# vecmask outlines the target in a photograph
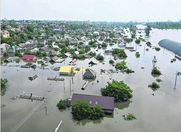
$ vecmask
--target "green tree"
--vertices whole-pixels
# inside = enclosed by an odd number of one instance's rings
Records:
[[[1,90],[4,90],[6,87],[6,83],[9,81],[6,79],[1,79]]]
[[[111,64],[115,62],[113,60],[109,60],[110,65]]]
[[[136,44],[140,44],[141,40],[140,42],[140,39],[136,39],[135,42]]]
[[[100,119],[102,117],[104,117],[104,112],[99,104],[95,105],[94,106],[91,110],[89,114],[89,117],[88,118],[93,120]]]
[[[86,44],[85,49],[86,54],[89,50],[90,52],[90,48],[91,49],[89,45],[87,45]]]
[[[6,85],[8,81],[7,79],[1,79],[1,96],[5,95],[7,85],[6,87]]]
[[[56,56],[58,57],[62,57],[64,55],[61,53]]]
[[[85,99],[81,100],[78,100],[73,103],[72,108],[72,114],[75,119],[80,120],[87,118],[88,118],[89,113],[90,115],[91,108],[89,102]]]
[[[85,52],[85,51],[81,49],[80,51],[79,49],[79,54],[84,54]]]
[[[68,106],[69,108],[70,102],[68,99],[63,100],[62,99],[58,102],[57,107],[60,109],[66,109]]]
[[[30,32],[33,32],[34,28],[33,30],[33,24],[27,26],[27,30]]]
[[[85,99],[81,100],[78,100],[73,103],[72,108],[72,114],[74,118],[75,119],[80,120],[88,118],[88,119],[95,120],[100,118],[104,116],[104,112],[99,104],[94,105],[93,108],[91,108],[89,102]]]
[[[120,70],[123,70],[128,68],[126,65],[126,61],[122,60],[124,61],[122,61],[119,63],[117,63],[115,67]]]
[[[15,56],[22,57],[22,53],[21,55],[20,51],[16,50],[15,52]]]
[[[125,49],[122,49],[114,48],[112,52],[112,54],[116,54],[121,58],[126,58],[127,56],[127,55],[124,50]]]
[[[100,55],[96,57],[96,59],[101,61],[104,60],[104,57]]]
[[[158,76],[162,74],[160,70],[158,70],[155,66],[152,70],[151,74],[154,75],[158,75]]]
[[[2,23],[4,24],[1,24],[1,30],[6,30],[6,24]]]
[[[132,91],[129,86],[128,86],[122,81],[118,81],[112,80],[112,83],[108,82],[107,81],[108,85],[106,87],[101,89],[101,92],[103,96],[107,96],[114,97],[115,101],[126,101],[131,98],[132,98],[133,94],[132,96]]]
[[[87,53],[92,57],[96,55],[96,53],[91,51],[92,52]]]
[[[9,37],[10,38],[1,38],[1,43],[6,43],[11,45],[12,47],[13,42],[13,38]]]

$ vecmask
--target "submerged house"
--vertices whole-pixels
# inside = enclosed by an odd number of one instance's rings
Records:
[[[41,51],[46,52],[49,56],[51,55],[55,56],[53,55],[57,55],[57,52],[50,48],[46,46],[42,47],[38,50]]]
[[[119,47],[123,47],[127,45],[123,42],[122,42],[118,44]]]
[[[170,51],[171,51],[177,55],[181,57],[181,43],[177,42],[167,39],[162,39],[161,42],[160,40],[158,44],[162,47],[165,48]]]
[[[54,29],[53,32],[58,33],[60,33],[60,29]]]
[[[7,38],[11,36],[10,35],[8,31],[6,30],[1,30],[1,35],[3,38]]]
[[[77,100],[80,100],[87,99],[87,100],[89,103],[91,108],[93,108],[93,106],[99,104],[101,106],[102,110],[104,110],[105,113],[113,113],[114,109],[114,97],[100,96],[91,95],[81,94],[74,93],[72,97],[72,99],[70,104],[72,107],[73,103]]]
[[[76,66],[61,66],[59,70],[59,74],[62,75],[70,75],[73,71],[75,67]]]
[[[96,65],[97,64],[96,61],[92,61],[94,60],[91,61],[87,64],[92,65]]]
[[[65,59],[57,58],[59,57],[55,56],[50,60],[50,62],[59,63],[63,62]]]
[[[1,54],[2,56],[5,52],[6,53],[10,46],[9,44],[4,43],[0,45],[1,50]]]
[[[37,45],[39,43],[45,45],[47,41],[45,40],[47,39],[37,39],[36,41]]]
[[[16,60],[20,58],[16,56],[12,57],[10,57],[3,61],[7,63],[10,62],[16,61]]]
[[[96,72],[90,69],[86,71],[83,76],[84,79],[95,79],[96,77]]]

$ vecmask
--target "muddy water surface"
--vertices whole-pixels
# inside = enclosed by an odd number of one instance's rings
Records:
[[[113,116],[107,116],[102,119],[94,121],[86,120],[80,121],[76,121],[72,119],[71,113],[70,109],[59,111],[56,105],[60,99],[69,98],[73,93],[77,93],[97,95],[101,95],[100,89],[106,86],[108,81],[110,81],[110,74],[106,73],[100,74],[100,69],[116,69],[107,62],[114,57],[110,55],[105,55],[104,64],[99,62],[96,66],[89,67],[88,63],[89,63],[91,59],[80,60],[76,62],[76,67],[91,68],[97,72],[97,77],[95,80],[91,80],[89,84],[85,90],[80,90],[85,81],[81,78],[84,72],[80,71],[72,77],[64,76],[65,82],[48,81],[46,77],[59,76],[58,72],[56,71],[44,69],[30,69],[15,67],[9,67],[9,65],[14,65],[17,63],[10,63],[6,66],[1,66],[1,76],[8,79],[8,87],[4,96],[1,97],[1,103],[7,105],[3,108],[1,108],[1,116],[2,126],[1,130],[4,132],[12,131],[23,132],[29,132],[33,131],[38,132],[50,132],[54,131],[60,121],[64,120],[58,132],[78,132],[82,131],[91,132],[108,132],[112,131],[141,132],[150,132],[154,131],[161,132],[180,132],[181,128],[180,124],[181,120],[180,118],[181,102],[181,76],[178,76],[176,89],[174,89],[175,77],[176,71],[181,71],[181,61],[177,60],[173,63],[170,62],[171,58],[174,58],[174,54],[166,50],[161,49],[159,52],[146,46],[145,42],[141,42],[140,46],[133,42],[129,44],[134,46],[137,51],[141,53],[139,58],[135,58],[135,52],[126,51],[128,58],[125,59],[129,68],[135,71],[135,73],[129,74],[119,72],[113,74],[112,78],[119,81],[123,80],[133,91],[133,97],[129,102],[119,103],[115,103],[115,108]],[[181,42],[181,30],[163,30],[153,29],[150,34],[150,37],[145,37],[146,40],[151,42],[153,45],[158,46],[159,41],[164,38]],[[43,96],[47,99],[43,101],[34,101],[23,99],[11,100],[12,97],[22,94],[24,92],[27,94],[33,93],[33,95]],[[157,59],[156,67],[157,66],[163,74],[158,77],[154,77],[150,74],[153,67],[152,60],[155,55]],[[161,87],[154,91],[147,86],[158,78],[164,81],[159,83]],[[122,114],[132,113],[136,116],[137,120],[131,121],[125,121],[122,116]],[[50,64],[46,67],[56,66],[60,67],[61,66],[66,65],[70,62],[71,58],[67,58],[62,64]],[[28,80],[28,77],[33,74],[37,74],[38,78],[32,81]],[[112,48],[110,45],[107,49],[118,47],[115,44]],[[47,104],[47,112],[45,109],[45,104]],[[144,51],[147,47],[150,51]],[[24,65],[22,61],[19,65]],[[103,52],[103,50],[99,50],[98,52]],[[100,83],[96,83],[98,79]],[[121,60],[115,60],[118,62]]]

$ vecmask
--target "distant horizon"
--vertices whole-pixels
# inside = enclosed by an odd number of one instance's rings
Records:
[[[19,20],[45,20],[50,19],[48,20],[83,21],[88,21],[88,20],[92,21],[121,22],[131,22],[129,21],[138,22],[160,22],[171,21],[176,22],[181,20],[181,10],[180,6],[181,4],[181,0],[126,0],[128,1],[122,0],[65,0],[67,1],[61,0],[22,0],[1,0],[1,19],[3,18]]]
[[[32,21],[64,21],[79,22],[102,22],[115,23],[113,22],[118,23],[131,23],[129,22],[136,23],[148,23],[163,22],[181,22],[181,20],[177,21],[173,21],[169,20],[170,21],[166,20],[168,21],[146,21],[148,22],[144,21],[99,21],[85,20],[61,20],[47,19],[10,19],[5,18],[1,19],[1,21],[7,19],[5,20],[12,21],[10,20],[21,21],[27,21],[25,20]]]

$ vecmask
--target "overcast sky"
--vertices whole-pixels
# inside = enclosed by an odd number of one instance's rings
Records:
[[[115,21],[122,22],[135,21],[139,22],[156,21],[179,21],[181,18],[181,0],[1,0],[1,19],[7,18],[8,19],[22,20],[23,19],[49,20],[73,20],[71,21],[77,20],[82,21],[86,20],[97,21]]]

